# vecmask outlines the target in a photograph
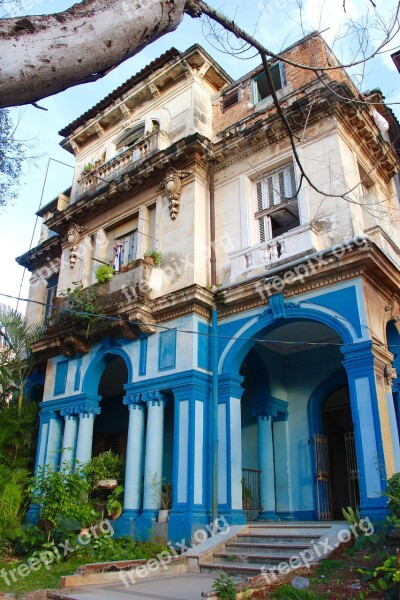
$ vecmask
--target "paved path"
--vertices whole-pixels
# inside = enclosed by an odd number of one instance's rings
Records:
[[[123,582],[100,586],[93,585],[76,588],[71,588],[59,591],[60,597],[78,600],[128,600],[128,598],[146,600],[201,600],[202,596],[202,592],[208,592],[212,590],[213,582],[218,575],[216,572],[215,574],[186,574],[153,578],[134,583],[126,587]],[[234,577],[233,580],[238,582],[244,580]]]

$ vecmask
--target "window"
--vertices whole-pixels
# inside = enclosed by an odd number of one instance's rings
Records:
[[[360,163],[357,163],[358,167],[360,182],[361,194],[362,198],[367,198],[371,196],[375,190],[374,186],[375,182]]]
[[[44,315],[44,321],[47,322],[51,317],[53,309],[54,304],[54,300],[56,296],[58,281],[58,274],[50,278],[47,282],[47,287],[45,300]]]
[[[239,88],[237,87],[225,93],[223,97],[222,103],[222,107],[224,111],[228,109],[239,101]]]
[[[253,81],[254,87],[254,102],[256,103],[268,97],[271,93],[267,78],[264,72],[255,77]],[[270,71],[275,91],[277,91],[284,87],[285,84],[284,69],[283,63],[277,63],[271,67],[270,66]]]
[[[139,124],[122,132],[118,138],[116,139],[114,143],[117,153],[123,152],[135,144],[138,140],[145,132],[145,123],[143,122]]]
[[[138,221],[138,214],[131,216],[118,225],[114,227],[111,233],[111,246],[113,254],[110,258],[113,263],[113,267],[115,271],[120,271],[121,266],[126,265],[130,262],[136,260],[137,256]]]
[[[269,173],[260,180],[256,182],[256,202],[257,206],[255,216],[258,222],[259,242],[261,243],[274,238],[300,225],[294,165],[291,163],[274,171]]]

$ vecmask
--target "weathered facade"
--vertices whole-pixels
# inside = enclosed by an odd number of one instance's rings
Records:
[[[370,105],[339,67],[320,74],[281,62],[271,65],[274,85],[295,137],[298,155],[310,182],[302,178],[287,132],[274,106],[261,67],[234,82],[199,45],[184,52],[170,50],[60,132],[64,149],[75,154],[76,168],[72,186],[39,212],[43,222],[40,244],[17,260],[32,271],[29,313],[30,320],[48,319],[47,337],[34,346],[38,362],[47,363],[37,464],[73,468],[74,460],[84,463],[101,450],[111,448],[126,457],[124,512],[117,522],[119,532],[147,536],[157,519],[162,479],[173,484],[173,501],[168,523],[168,539],[190,538],[196,528],[211,520],[212,490],[212,376],[218,377],[218,513],[236,524],[249,519],[326,519],[341,516],[341,506],[357,505],[372,519],[385,515],[384,480],[400,469],[397,362],[400,264],[399,199],[397,191],[398,156],[393,141],[398,135],[398,123],[375,90]],[[284,52],[286,57],[300,65],[340,67],[320,36],[311,35]],[[86,291],[96,290],[95,312],[108,318],[90,320],[57,309],[68,307],[66,292],[78,284]],[[115,265],[111,281],[96,285],[95,269],[102,263]],[[150,264],[143,256],[154,250],[161,251],[161,265]],[[211,287],[210,258],[216,269],[217,293]],[[218,307],[218,325],[210,326],[214,300]],[[212,339],[218,339],[218,358],[212,365]],[[92,312],[81,302],[81,311]]]

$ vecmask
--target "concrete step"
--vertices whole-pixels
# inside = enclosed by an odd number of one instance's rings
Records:
[[[286,533],[300,535],[302,534],[307,535],[316,535],[321,536],[330,529],[330,525],[300,525],[296,524],[292,525],[287,524],[283,525],[261,524],[250,524],[247,532],[257,534],[261,533],[278,535]]]
[[[291,556],[310,547],[308,543],[299,544],[299,543],[288,544],[276,543],[257,543],[253,544],[244,542],[227,542],[225,546],[227,552],[233,553],[238,552],[242,553],[267,554],[281,554],[285,556]]]
[[[276,565],[272,564],[265,564],[263,565],[255,563],[239,563],[231,562],[227,563],[221,562],[208,562],[200,565],[200,571],[203,573],[209,573],[217,571],[222,571],[228,575],[233,576],[241,576],[244,578],[248,576],[254,576],[262,572],[277,572]]]
[[[246,564],[250,563],[263,565],[268,564],[278,565],[282,562],[287,562],[292,554],[267,554],[254,552],[248,553],[218,552],[213,555],[214,560],[228,565],[237,563]]]
[[[308,535],[304,534],[280,533],[268,534],[264,533],[246,533],[237,535],[237,541],[240,542],[254,544],[261,543],[270,544],[283,542],[290,544],[304,544],[311,545],[313,541],[320,538],[321,534],[310,534]]]

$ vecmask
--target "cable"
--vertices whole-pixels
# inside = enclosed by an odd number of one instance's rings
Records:
[[[92,317],[99,319],[107,320],[115,322],[122,322],[129,325],[150,326],[169,331],[174,330],[179,332],[212,338],[214,334],[192,330],[186,330],[175,327],[170,327],[153,323],[148,323],[135,321],[131,321],[122,318],[76,310],[75,309],[60,307],[54,307],[54,305],[30,299],[18,297],[0,292],[0,296],[36,304],[50,308],[54,311],[59,311],[81,316]],[[220,339],[231,340],[252,341],[262,343],[271,343],[292,345],[325,346],[335,346],[340,347],[345,344],[342,342],[318,342],[296,341],[291,341],[259,338],[238,336],[216,335]],[[381,343],[372,341],[374,345],[385,346]],[[367,326],[361,324],[361,327],[365,327],[369,329]]]

